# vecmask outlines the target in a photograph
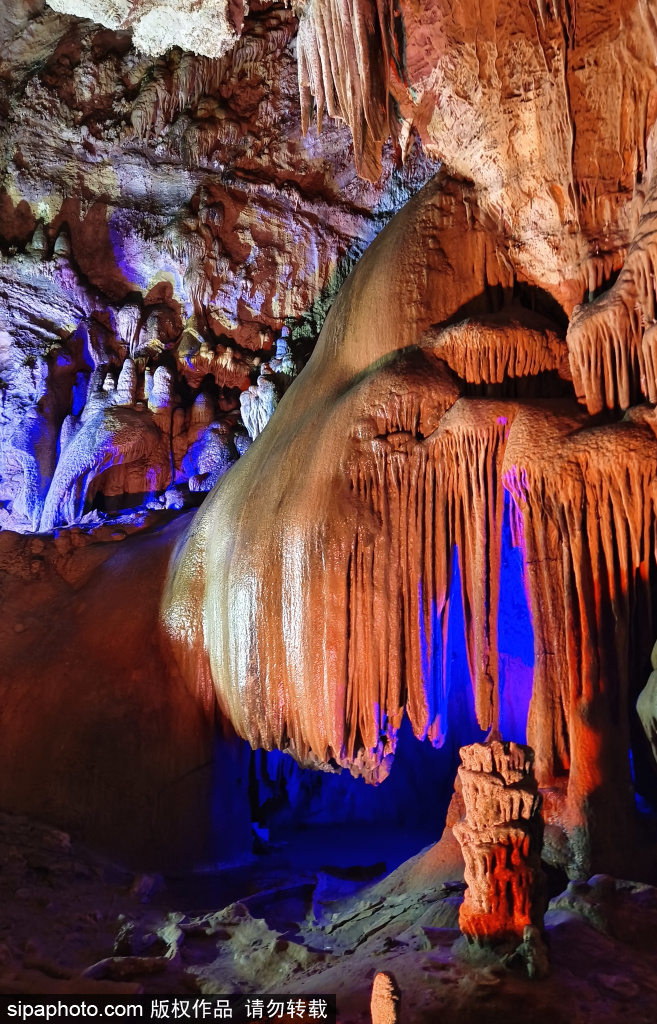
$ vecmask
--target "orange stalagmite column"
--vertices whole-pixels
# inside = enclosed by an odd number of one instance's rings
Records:
[[[484,744],[474,744],[460,749],[462,764],[458,771],[466,809],[465,817],[454,826],[454,834],[461,846],[465,862],[465,880],[468,886],[460,912],[459,922],[461,930],[471,944],[517,946],[523,939],[526,927],[542,930],[545,907],[545,885],[540,863],[543,823],[540,812],[541,800],[533,770],[533,750],[526,746],[490,739]]]

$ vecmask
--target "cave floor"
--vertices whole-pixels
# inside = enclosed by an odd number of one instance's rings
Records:
[[[339,828],[331,824],[319,824],[306,827],[284,828],[268,831],[263,842],[255,837],[254,848],[256,853],[240,862],[189,874],[166,878],[166,889],[154,894],[151,903],[190,912],[205,913],[209,907],[222,908],[233,902],[248,898],[254,900],[273,889],[284,890],[317,885],[318,873],[337,879],[342,873],[350,877],[342,879],[342,891],[347,892],[396,869],[404,862],[440,838],[432,830],[376,828],[368,825]]]
[[[422,843],[417,833],[387,837],[368,828],[355,835],[319,829],[288,835],[288,844],[223,870],[177,878],[137,875],[105,862],[54,829],[22,818],[0,814],[0,993],[53,993],[241,994],[274,992],[307,995],[336,992],[339,1024],[367,1024],[372,980],[377,970],[393,971],[402,992],[402,1024],[439,1020],[452,1024],[615,1021],[643,1024],[657,1020],[657,889],[643,885],[614,885],[608,880],[577,885],[551,903],[546,919],[552,973],[546,980],[530,981],[521,966],[466,964],[453,950],[463,883],[443,865],[431,884],[425,867],[436,862],[436,846],[384,875],[382,859],[393,869]]]

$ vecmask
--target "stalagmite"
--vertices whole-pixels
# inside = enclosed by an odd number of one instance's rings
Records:
[[[211,423],[214,417],[214,402],[211,396],[202,391],[197,397],[192,408],[191,413],[190,430],[202,430]]]
[[[47,255],[48,245],[47,238],[43,222],[39,222],[36,227],[31,240],[25,248],[29,253],[38,258],[43,258]]]
[[[129,406],[134,404],[136,399],[137,381],[137,375],[135,365],[132,359],[127,358],[124,363],[119,374],[114,401],[115,404]]]
[[[289,344],[290,333],[289,328],[284,327],[280,335],[275,344],[275,356],[269,362],[269,368],[276,376],[277,380],[281,385],[282,392],[284,392],[298,373],[298,367],[296,363]]]
[[[271,418],[278,402],[276,391],[275,381],[267,376],[259,375],[256,385],[251,386],[240,395],[241,414],[243,422],[251,438],[255,439],[264,429]]]
[[[182,468],[188,478],[188,485],[191,492],[209,492],[236,460],[236,452],[232,443],[230,427],[216,422],[206,429],[199,437],[198,441],[189,448],[182,462]]]
[[[163,365],[157,367],[153,376],[153,385],[148,396],[148,402],[149,408],[153,411],[162,411],[170,408],[173,400],[173,378],[170,370]]]
[[[54,256],[63,259],[67,259],[71,253],[71,246],[70,235],[66,227],[63,227],[58,234],[54,244]]]
[[[541,800],[533,770],[533,751],[528,747],[491,738],[486,743],[460,748],[462,764],[458,771],[466,810],[465,818],[454,826],[454,834],[463,850],[467,888],[459,917],[459,927],[470,943],[479,946],[516,946],[523,940],[527,927],[542,930],[546,900],[544,878],[540,867],[543,825],[540,814]]]
[[[374,978],[370,1003],[372,1024],[400,1024],[401,997],[398,985],[393,974],[387,971],[377,973]]]

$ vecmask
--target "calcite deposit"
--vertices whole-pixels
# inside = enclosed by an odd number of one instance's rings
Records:
[[[654,573],[655,527],[651,482],[657,473],[652,410],[640,406],[623,419],[592,422],[572,394],[568,341],[546,295],[534,292],[530,311],[502,256],[503,238],[477,209],[472,188],[439,176],[417,196],[371,246],[333,305],[310,363],[284,398],[266,432],[208,500],[189,532],[186,548],[173,565],[164,619],[184,673],[202,693],[214,686],[222,710],[253,746],[282,747],[304,764],[336,762],[374,781],[383,781],[391,766],[400,720],[406,712],[418,737],[440,744],[445,736],[448,676],[443,662],[455,557],[459,560],[468,657],[477,719],[483,730],[498,726],[501,702],[498,649],[502,531],[505,502],[510,502],[515,542],[525,553],[525,577],[534,628],[534,685],[527,726],[540,785],[550,793],[550,815],[568,837],[553,854],[573,872],[595,865],[618,868],[632,856],[633,816],[629,757],[631,709],[643,684],[638,668],[649,655],[650,580]],[[268,507],[277,508],[275,532],[264,537],[259,527]],[[623,822],[622,841],[611,824]]]
[[[177,48],[156,61],[139,54],[109,8],[93,15],[116,32],[17,2],[7,12],[2,64],[6,117],[1,130],[4,161],[0,207],[2,322],[0,345],[3,403],[0,415],[0,526],[31,533],[90,520],[121,508],[183,507],[193,495],[210,489],[266,423],[279,398],[306,359],[326,307],[350,263],[431,168],[423,159],[400,175],[390,164],[377,187],[360,185],[348,154],[348,132],[334,129],[311,147],[302,143],[295,61],[290,51],[297,19],[282,7],[261,9],[240,26],[240,37],[224,54],[201,58]],[[126,5],[126,25],[147,6]]]
[[[540,865],[543,833],[543,824],[540,812],[541,799],[533,772],[533,751],[529,748],[491,738],[486,744],[476,744],[461,749],[461,765],[458,770],[465,807],[465,818],[454,826],[454,834],[463,850],[467,888],[459,917],[460,928],[470,943],[482,946],[518,946],[528,930],[542,931],[545,905],[545,882]]]
[[[437,0],[301,0],[297,3],[164,0],[10,0],[0,13],[0,513],[6,617],[0,625],[3,658],[0,761],[0,807],[34,815],[129,857],[131,837],[114,843],[127,792],[133,792],[134,855],[169,843],[181,858],[191,809],[203,820],[194,858],[233,856],[252,809],[261,832],[254,759],[246,785],[243,747],[282,752],[301,766],[385,784],[398,756],[403,721],[418,741],[446,750],[457,726],[476,737],[511,721],[516,752],[531,747],[546,820],[545,858],[577,880],[600,872],[654,879],[657,861],[637,813],[635,790],[654,803],[654,678],[649,681],[657,558],[657,381],[655,281],[657,14],[653,0],[496,0],[488,4]],[[513,897],[513,934],[535,958],[541,915],[521,906]],[[214,811],[208,779],[217,771],[242,810]],[[453,805],[444,844],[422,864],[454,864]],[[510,886],[537,873],[538,830]],[[281,781],[272,785],[271,805],[292,797]],[[154,799],[151,826],[141,811]]]
[[[176,46],[212,58],[220,58],[233,47],[239,38],[248,4],[226,0],[179,1],[162,0],[53,0],[49,5],[57,11],[93,21],[114,30],[132,29],[135,44],[140,51],[157,56]]]
[[[375,975],[372,989],[371,1004],[371,1010],[372,1024],[398,1024],[401,1010],[399,989],[393,975],[388,972],[380,972]]]

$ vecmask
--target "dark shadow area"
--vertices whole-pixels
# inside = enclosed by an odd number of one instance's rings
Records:
[[[504,310],[512,313],[514,309],[519,310],[523,309],[538,314],[551,322],[554,329],[565,337],[569,321],[564,310],[556,299],[548,292],[538,286],[515,280],[512,288],[505,288],[500,284],[487,286],[484,291],[458,308],[454,313],[443,322],[435,326],[441,328],[456,324],[470,317],[499,313]]]
[[[559,376],[558,371],[543,371],[537,374],[529,376],[507,377],[503,382],[489,383],[464,383],[464,395],[473,398],[485,398],[503,400],[529,400],[539,398],[563,398],[574,397],[573,383]]]

